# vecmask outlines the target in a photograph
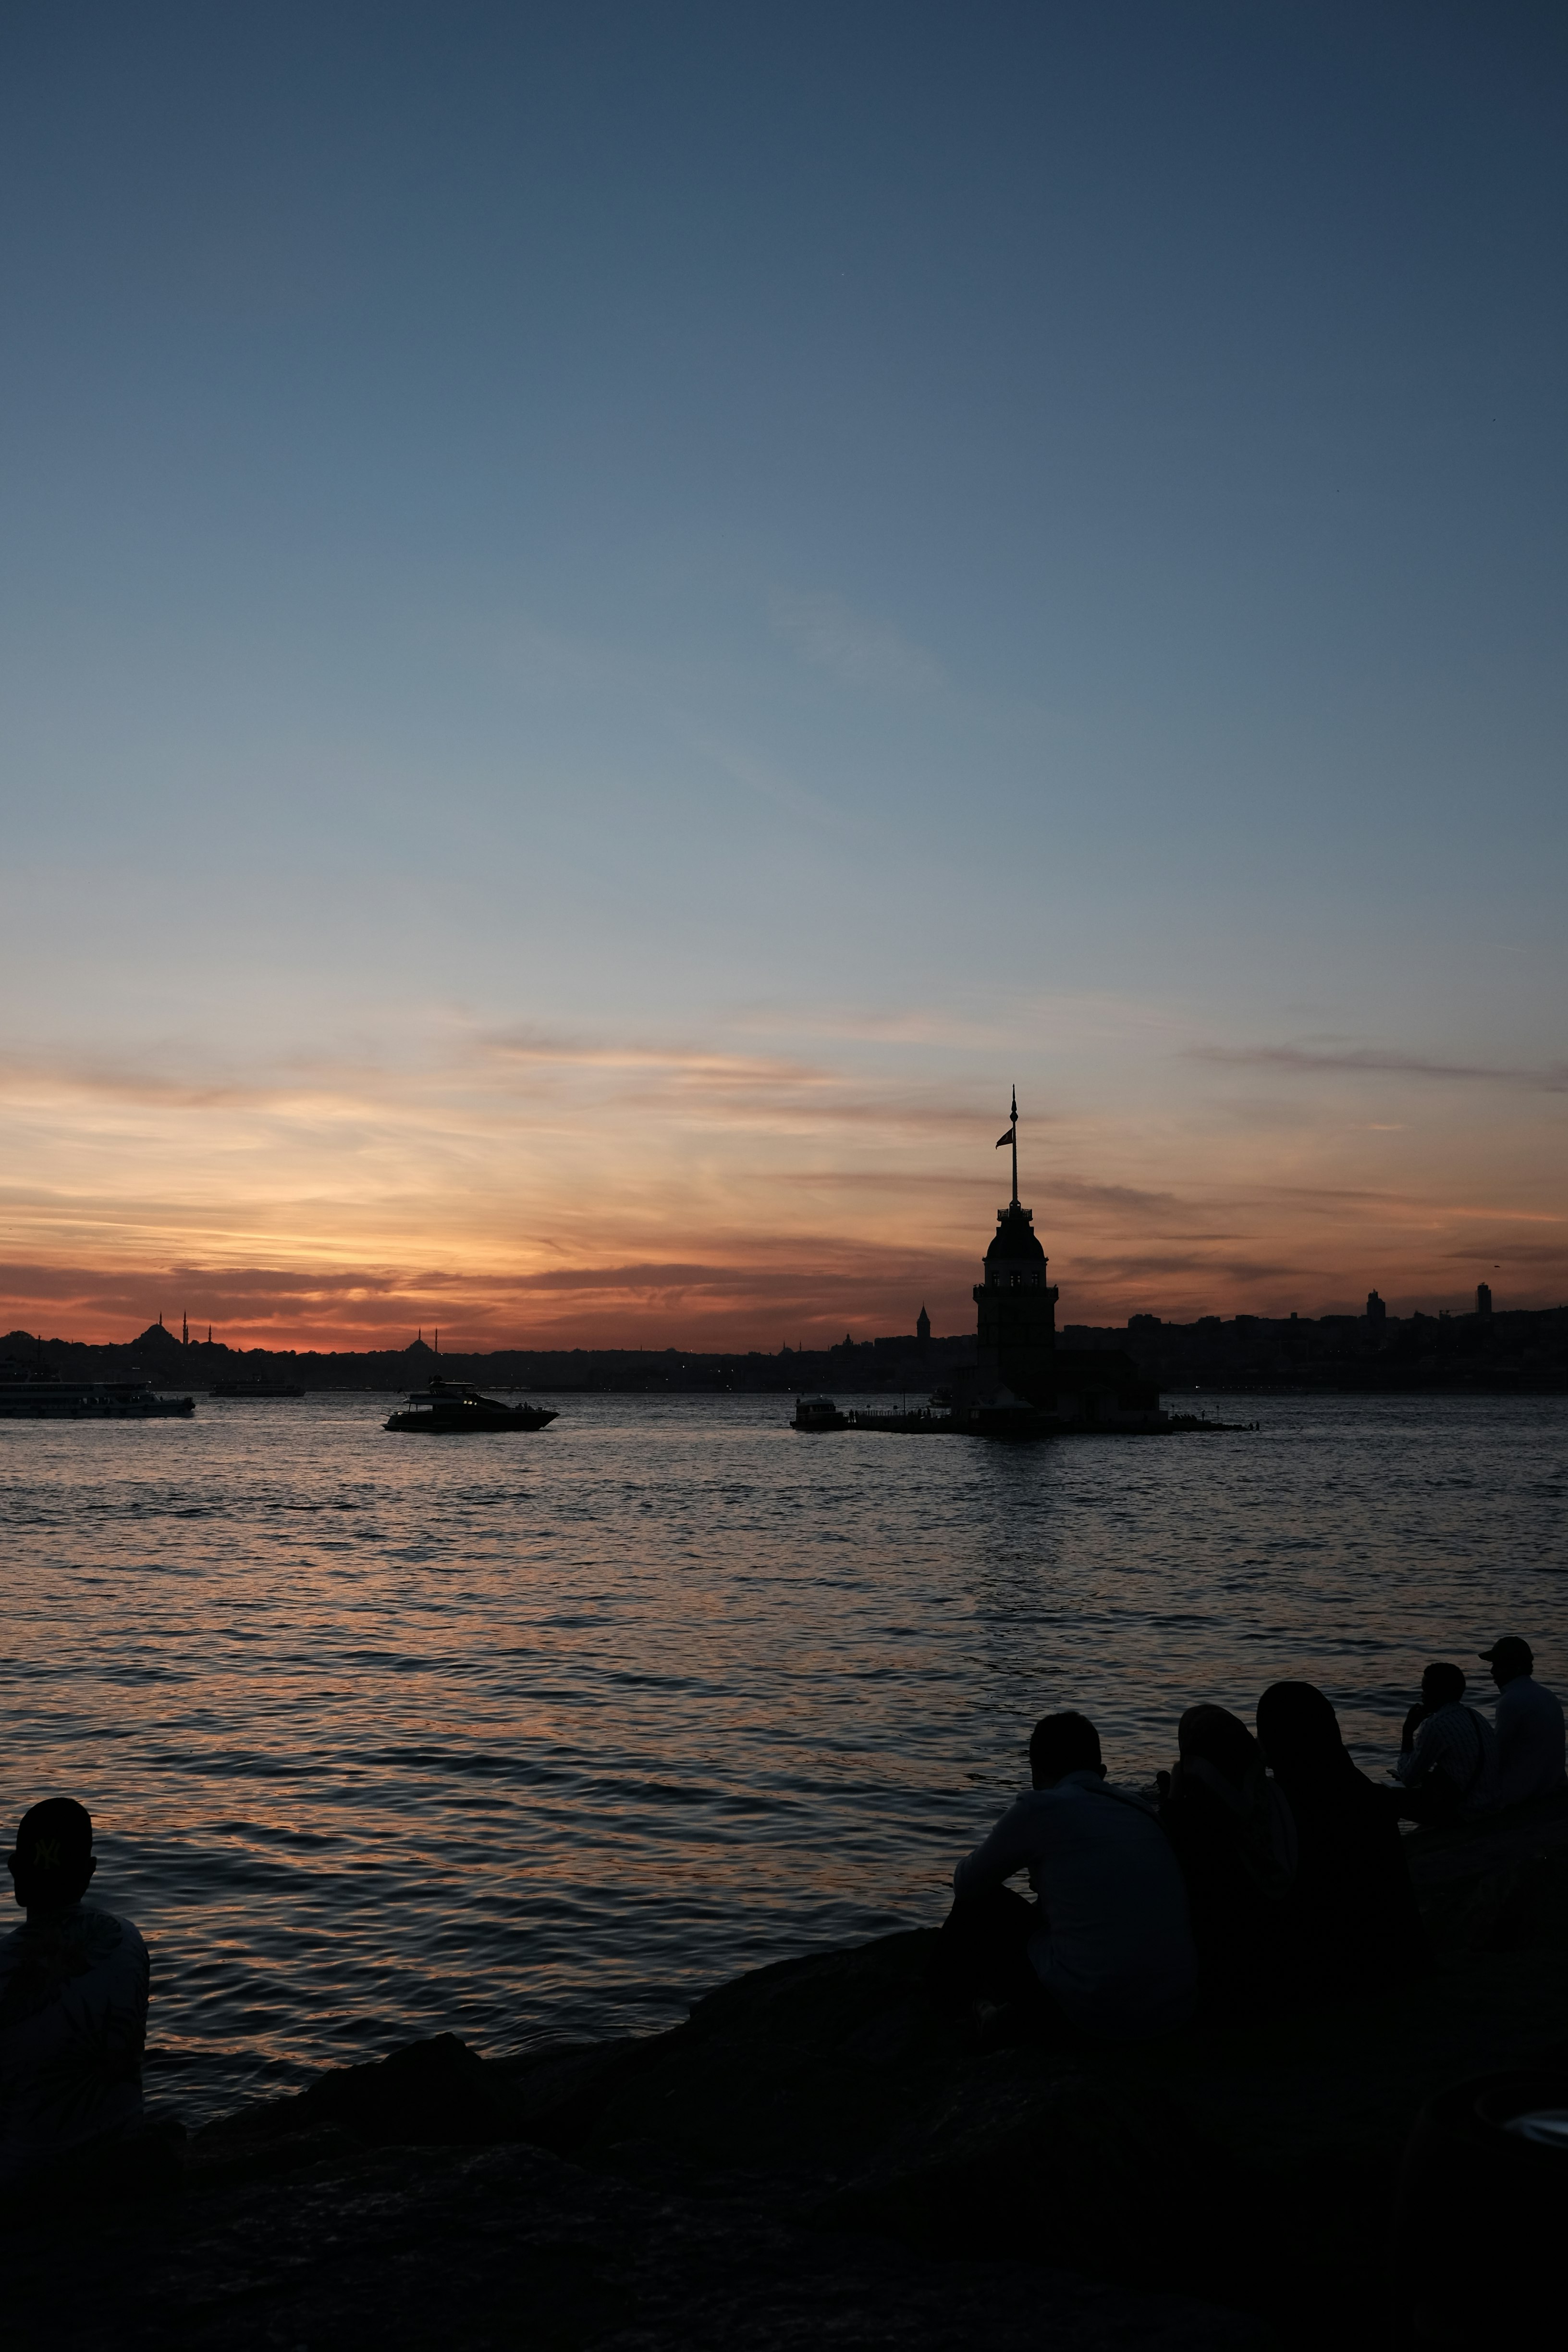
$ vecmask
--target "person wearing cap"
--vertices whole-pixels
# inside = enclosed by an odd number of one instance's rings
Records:
[[[1533,1679],[1533,1655],[1529,1644],[1520,1637],[1500,1638],[1482,1657],[1499,1691],[1494,1717],[1498,1754],[1499,1802],[1513,1805],[1563,1788],[1565,1781],[1564,1710],[1553,1693]]]
[[[56,2164],[137,2130],[142,2116],[142,2065],[151,1973],[145,1943],[132,1924],[82,1901],[96,1869],[90,1815],[72,1799],[55,1798],[36,1805],[24,1815],[7,1864],[26,1921],[0,1941],[0,2188],[14,2187]]]

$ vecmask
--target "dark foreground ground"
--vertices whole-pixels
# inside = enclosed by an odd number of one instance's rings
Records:
[[[1421,1834],[1415,1864],[1436,1956],[1430,1976],[1365,2002],[1190,2033],[1153,2049],[980,2047],[973,2028],[942,2021],[924,1995],[927,1932],[757,1971],[718,1990],[668,2033],[486,2062],[449,2038],[421,2043],[209,2126],[188,2144],[183,2180],[130,2200],[94,2192],[8,2219],[3,2232],[7,2340],[19,2346],[169,2347],[169,2352],[398,2352],[399,2347],[539,2347],[539,2352],[1137,2352],[1394,2343],[1385,2291],[1394,2173],[1417,2109],[1445,2083],[1563,2051],[1568,1933],[1568,1805],[1552,1800],[1501,1829]]]

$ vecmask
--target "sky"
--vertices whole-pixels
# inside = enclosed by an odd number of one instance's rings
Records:
[[[994,1143],[1017,1086],[1022,1182],[1069,1323],[1171,1316],[1463,1307],[1484,1278],[1503,1307],[1568,1299],[1564,546],[1568,365],[1568,17],[1555,5],[1078,4],[500,5],[50,5],[0,16],[0,1327],[117,1339],[162,1313],[242,1346],[500,1345],[765,1347],[973,1323],[970,1287],[1008,1185]]]

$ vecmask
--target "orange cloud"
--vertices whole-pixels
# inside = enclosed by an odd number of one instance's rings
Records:
[[[0,1066],[0,1222],[8,1265],[0,1274],[0,1316],[25,1328],[104,1338],[182,1311],[239,1344],[376,1345],[437,1321],[458,1346],[590,1343],[730,1348],[909,1328],[923,1299],[941,1332],[972,1328],[970,1291],[1006,1180],[992,1144],[1005,1095],[996,1065],[1018,1076],[1026,1110],[1024,1181],[1069,1322],[1117,1321],[1143,1307],[1164,1315],[1355,1307],[1373,1282],[1394,1304],[1458,1303],[1483,1275],[1504,1302],[1554,1303],[1568,1292],[1568,1232],[1561,1195],[1563,1104],[1535,1072],[1495,1073],[1484,1117],[1461,1110],[1474,1069],[1418,1055],[1290,1062],[1289,1095],[1268,1094],[1275,1061],[1194,1041],[1171,1015],[1093,1000],[1078,1035],[1055,1007],[1048,1051],[1018,1035],[985,1058],[911,1013],[907,1038],[879,1037],[853,1014],[759,1052],[755,1013],[710,1042],[482,1025],[443,1013],[380,1056],[322,1053],[230,1068],[191,1050],[127,1061],[14,1056]],[[1369,1073],[1391,1118],[1366,1121]]]

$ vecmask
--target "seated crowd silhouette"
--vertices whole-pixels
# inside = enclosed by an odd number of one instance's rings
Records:
[[[1528,1801],[1564,1787],[1564,1713],[1552,1693],[1535,1682],[1529,1644],[1510,1636],[1485,1654],[1499,1695],[1494,1723],[1464,1706],[1465,1678],[1458,1665],[1433,1664],[1423,1675],[1421,1702],[1407,1716],[1393,1788],[1376,1785],[1352,1760],[1329,1699],[1310,1683],[1275,1682],[1258,1702],[1256,1735],[1223,1706],[1196,1705],[1180,1718],[1175,1765],[1157,1777],[1157,1801],[1109,1782],[1095,1727],[1075,1711],[1045,1717],[1028,1743],[1032,1783],[956,1870],[937,1978],[951,2000],[982,1999],[1019,2013],[1032,2032],[1063,2027],[1118,2037],[1154,2034],[1185,2023],[1202,2010],[1227,2016],[1292,1992],[1335,1995],[1395,1981],[1421,1963],[1422,1932],[1399,1822],[1442,1826]],[[1031,1904],[1005,1883],[1025,1868],[1036,1898]]]
[[[1486,1654],[1500,1695],[1493,1724],[1464,1706],[1464,1675],[1453,1664],[1429,1665],[1405,1726],[1394,1790],[1378,1788],[1351,1760],[1328,1697],[1308,1683],[1276,1682],[1258,1702],[1256,1736],[1223,1706],[1196,1705],[1180,1718],[1174,1767],[1158,1777],[1158,1801],[1109,1782],[1095,1727],[1077,1711],[1043,1717],[1028,1743],[1032,1783],[954,1873],[954,1901],[939,1939],[938,1989],[951,2000],[980,1998],[1023,2011],[1032,2032],[1064,2026],[1113,2038],[1168,2032],[1210,2005],[1227,2014],[1285,1987],[1348,1990],[1398,1976],[1419,1958],[1420,1926],[1397,1822],[1464,1821],[1564,1787],[1564,1714],[1553,1695],[1534,1682],[1529,1645],[1510,1637]],[[150,2126],[143,2113],[142,2071],[149,1995],[148,1949],[134,1926],[84,1901],[97,1867],[90,1814],[72,1799],[52,1798],[25,1813],[7,1863],[26,1923],[0,1939],[0,2196],[66,2175],[122,2187],[167,2168],[169,2126]],[[1027,1901],[1005,1883],[1026,1868],[1037,1900]]]

